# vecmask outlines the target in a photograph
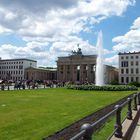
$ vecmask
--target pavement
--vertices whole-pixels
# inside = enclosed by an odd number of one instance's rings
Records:
[[[133,134],[131,138],[131,140],[140,140],[140,117],[139,120],[137,124]]]
[[[12,86],[9,86],[9,90],[18,90],[14,88],[14,85],[10,85]],[[40,89],[44,88],[44,85],[40,85],[39,84],[38,89]],[[8,90],[8,86],[5,86],[4,90]],[[25,88],[25,89],[29,89],[26,85]],[[20,90],[23,90],[21,86]],[[56,86],[55,86],[52,88],[56,88]],[[47,87],[45,86],[45,88],[49,88]],[[32,89],[32,87],[29,88]],[[1,86],[0,89],[1,91]],[[35,89],[36,89],[36,88],[35,87]]]

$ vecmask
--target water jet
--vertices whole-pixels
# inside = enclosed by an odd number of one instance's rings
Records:
[[[97,57],[96,64],[96,68],[95,79],[96,77],[95,81],[95,85],[98,86],[103,86],[104,84],[104,66],[103,57],[104,53],[103,48],[103,37],[102,32],[101,30],[98,34],[97,43],[96,45],[97,49]]]

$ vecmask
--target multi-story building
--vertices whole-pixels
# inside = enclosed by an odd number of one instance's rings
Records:
[[[0,79],[7,80],[13,80],[15,81],[20,80],[24,80],[25,78],[25,69],[31,67],[37,67],[37,61],[28,59],[0,59]]]
[[[122,84],[128,84],[128,83],[136,81],[136,82],[140,82],[140,52],[131,52],[127,53],[121,53],[117,54],[119,55],[119,83]]]

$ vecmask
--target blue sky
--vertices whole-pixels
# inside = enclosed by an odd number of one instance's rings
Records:
[[[103,43],[104,51],[105,63],[111,65],[118,66],[118,52],[131,51],[140,51],[140,17],[139,13],[140,5],[140,1],[136,0],[69,0],[26,0],[22,1],[16,0],[11,2],[11,0],[1,0],[0,5],[0,50],[2,59],[19,58],[28,58],[33,59],[38,61],[38,66],[56,66],[57,57],[62,56],[66,56],[70,54],[72,50],[76,50],[79,43],[82,50],[84,54],[96,54],[96,48],[97,34],[101,29],[103,33]]]

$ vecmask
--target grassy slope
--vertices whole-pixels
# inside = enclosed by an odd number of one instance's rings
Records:
[[[93,134],[92,139],[95,140],[107,140],[109,136],[110,137],[114,131],[114,127],[116,123],[116,116],[114,116],[110,118],[109,119],[98,131]],[[128,108],[127,110],[127,106],[125,106],[122,110],[121,117],[122,124],[123,122],[126,117]]]
[[[13,140],[38,140],[59,130],[70,124],[75,121],[109,104],[118,100],[131,93],[131,91],[127,92],[113,92],[91,91],[87,91],[69,90],[59,88],[61,89],[43,89],[39,90],[11,91],[0,91],[0,139],[8,140],[12,139]]]
[[[116,122],[116,116],[114,116],[110,118],[109,119],[104,125],[103,127],[102,125],[102,128],[93,134],[93,140],[104,140],[108,139],[109,135],[110,137],[114,131],[114,126]],[[121,121],[123,124],[123,122],[126,118],[128,110],[128,105],[127,105],[123,107],[121,111]],[[134,100],[132,100],[132,104],[131,105],[133,110],[134,103]],[[139,90],[140,92],[140,89]]]

